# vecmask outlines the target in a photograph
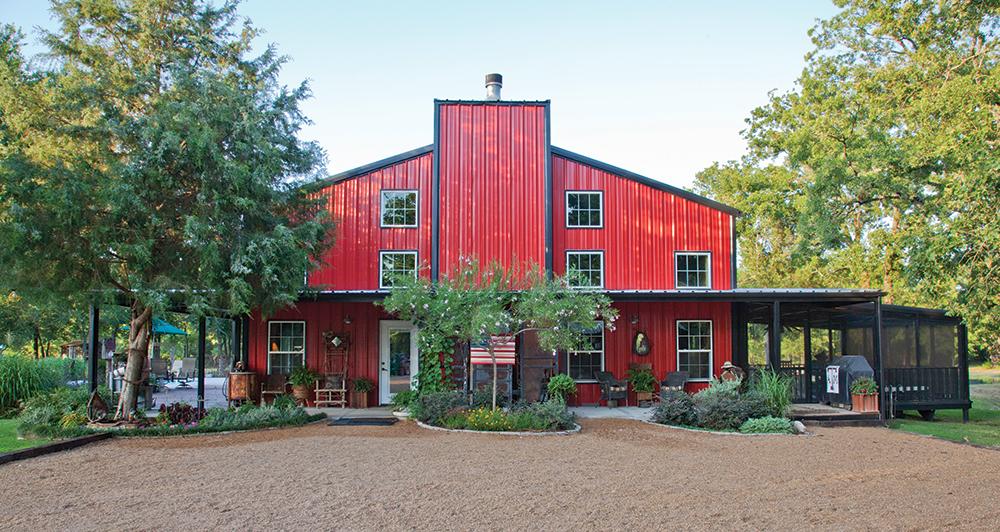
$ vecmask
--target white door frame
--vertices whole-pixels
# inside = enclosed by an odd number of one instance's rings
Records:
[[[380,320],[379,326],[379,404],[389,404],[392,400],[389,383],[389,333],[393,330],[408,330],[411,335],[410,346],[411,358],[410,362],[411,380],[411,389],[415,388],[416,384],[415,376],[419,367],[419,355],[417,341],[417,329],[410,321],[392,320]]]

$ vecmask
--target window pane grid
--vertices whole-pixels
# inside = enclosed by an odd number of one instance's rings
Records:
[[[575,380],[595,380],[594,372],[603,371],[604,349],[603,324],[598,321],[596,332],[586,333],[583,343],[586,349],[575,351],[568,351],[567,356],[567,366],[568,374]]]
[[[395,278],[400,275],[406,275],[416,277],[417,269],[417,256],[416,252],[382,252],[380,260],[380,287],[385,288],[391,287]]]
[[[574,252],[567,255],[567,272],[571,274],[570,281],[572,285],[577,287],[598,288],[603,286],[602,270],[603,256],[600,252]]]
[[[304,365],[305,359],[305,322],[270,322],[268,329],[269,334],[268,343],[268,374],[288,374],[297,367]]]
[[[417,223],[417,191],[383,191],[381,194],[381,222],[383,226],[394,227],[416,227]]]
[[[710,272],[709,267],[710,257],[708,253],[678,253],[675,255],[676,269],[676,283],[678,288],[710,288]]]
[[[601,198],[602,194],[599,192],[567,192],[567,227],[602,227],[602,203]]]
[[[691,379],[707,380],[711,378],[712,343],[712,323],[708,321],[677,321],[677,347],[678,371],[688,371]]]

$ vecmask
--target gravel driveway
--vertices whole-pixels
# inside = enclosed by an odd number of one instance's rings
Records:
[[[407,422],[391,427],[330,427],[323,425],[253,433],[168,439],[116,440],[0,467],[0,529],[143,529],[586,529],[995,529],[1000,520],[1000,453],[876,428],[818,429],[815,436],[746,438],[684,432],[623,420],[584,420],[584,431],[576,436],[522,438],[430,432]]]

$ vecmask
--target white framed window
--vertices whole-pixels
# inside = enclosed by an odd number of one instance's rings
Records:
[[[383,289],[392,287],[394,279],[401,275],[407,275],[416,278],[417,274],[417,251],[381,251],[379,262],[379,287]]]
[[[604,271],[603,264],[603,251],[566,251],[567,274],[571,286],[578,288],[603,288]]]
[[[381,227],[399,227],[414,228],[418,226],[418,190],[381,190]]]
[[[288,374],[297,367],[305,365],[305,321],[268,321],[268,374]]]
[[[711,288],[711,254],[708,252],[676,252],[675,255],[676,288],[702,288],[706,289]]]
[[[595,372],[604,371],[604,327],[602,322],[595,322],[594,327],[584,332],[585,336],[583,347],[578,350],[567,352],[567,372],[574,380],[591,382],[595,380]]]
[[[712,378],[713,354],[712,320],[678,320],[676,324],[677,330],[677,365],[678,371],[687,371],[691,381],[707,381]]]
[[[603,191],[566,191],[566,228],[603,228]]]

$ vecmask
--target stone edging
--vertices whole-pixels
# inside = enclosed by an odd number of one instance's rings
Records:
[[[582,428],[579,424],[575,424],[573,429],[560,431],[530,432],[506,431],[483,431],[464,429],[450,429],[427,424],[415,419],[416,424],[422,428],[446,432],[459,433],[484,434],[490,435],[513,436],[562,436],[576,434],[580,432]]]
[[[6,453],[0,454],[0,464],[4,464],[20,460],[31,458],[62,451],[74,449],[95,442],[111,438],[113,434],[107,433],[98,433],[96,434],[91,434],[80,437],[57,441],[50,443]]]
[[[779,436],[805,436],[812,435],[812,433],[799,434],[794,432],[784,433],[743,433],[736,431],[731,432],[707,430],[689,428],[680,426],[663,424],[645,420],[636,420],[643,423],[659,427],[696,433],[726,436],[732,436],[753,437],[768,436],[772,437]]]

